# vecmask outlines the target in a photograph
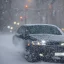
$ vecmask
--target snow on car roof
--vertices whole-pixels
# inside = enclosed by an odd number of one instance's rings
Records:
[[[31,26],[40,25],[44,25],[53,26],[58,27],[56,25],[50,24],[25,24],[22,26]]]

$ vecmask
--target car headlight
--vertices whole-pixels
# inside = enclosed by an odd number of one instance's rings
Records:
[[[32,45],[46,45],[46,41],[43,40],[42,42],[36,41],[32,41]]]
[[[32,41],[32,45],[41,45],[41,43],[37,41]]]
[[[61,43],[61,46],[64,46],[64,43]]]
[[[46,45],[46,41],[44,40],[42,40],[42,45]]]

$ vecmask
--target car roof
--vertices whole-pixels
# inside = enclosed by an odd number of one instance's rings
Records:
[[[41,25],[53,26],[58,27],[56,25],[50,24],[25,24],[21,26],[30,26]]]

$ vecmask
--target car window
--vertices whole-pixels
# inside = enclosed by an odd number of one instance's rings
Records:
[[[25,30],[24,26],[21,26],[17,31],[17,33],[21,34],[25,32]]]
[[[31,34],[52,34],[61,35],[61,33],[57,28],[53,26],[41,25],[42,26],[38,25],[34,25],[36,26],[27,26],[26,28],[29,32]]]

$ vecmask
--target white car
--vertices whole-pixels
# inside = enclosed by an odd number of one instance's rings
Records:
[[[13,36],[13,40],[14,42],[12,43],[16,43],[15,40],[16,37],[18,40],[17,44],[18,42],[22,43],[21,40],[18,39],[22,39],[24,42],[24,49],[25,47],[24,57],[25,57],[27,61],[32,62],[33,62],[40,59],[41,58],[48,60],[53,59],[55,59],[64,60],[64,35],[60,28],[57,27],[57,26],[49,24],[35,24],[37,25],[33,24],[31,25],[30,24],[26,25],[22,25],[18,30],[17,33]]]

